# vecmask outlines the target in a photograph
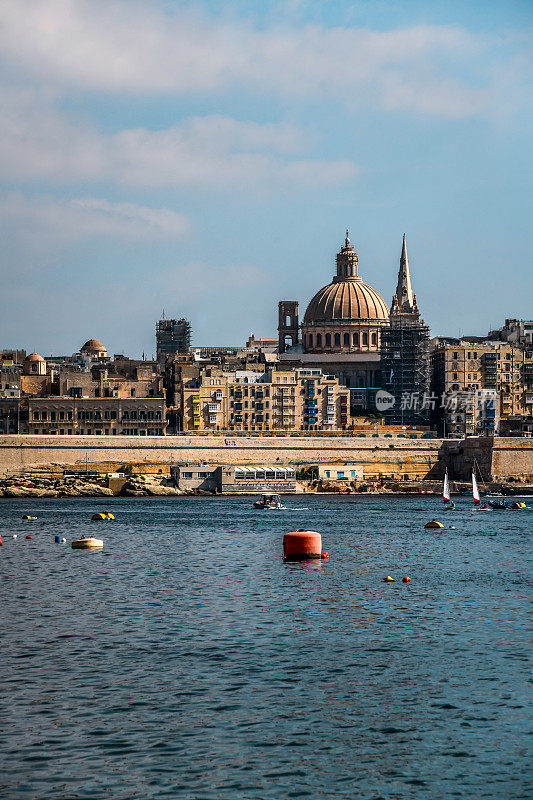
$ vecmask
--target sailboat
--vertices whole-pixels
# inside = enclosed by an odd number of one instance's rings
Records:
[[[484,511],[489,510],[486,501],[482,507],[480,501],[480,496],[476,477],[475,472],[475,466],[472,469],[472,492],[474,503],[474,507],[473,511]]]
[[[455,505],[453,501],[451,501],[449,483],[448,473],[448,469],[446,467],[445,472],[443,490],[443,502],[445,505],[445,510],[451,510],[455,509]]]

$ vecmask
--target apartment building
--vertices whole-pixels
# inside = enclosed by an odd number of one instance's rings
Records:
[[[334,376],[324,374],[320,369],[301,369],[291,370],[273,369],[261,372],[246,370],[237,370],[229,373],[218,369],[207,369],[196,379],[184,381],[181,388],[181,413],[184,430],[207,431],[294,431],[339,430],[347,427],[349,420],[349,390],[340,384]]]
[[[442,399],[454,395],[462,396],[466,391],[468,397],[474,397],[476,404],[481,399],[488,401],[491,397],[494,402],[494,411],[502,422],[511,417],[517,418],[531,416],[533,412],[533,348],[513,344],[501,341],[488,341],[474,342],[466,340],[437,342],[431,356],[433,377],[432,390],[437,399],[437,424],[442,425],[446,416],[446,404]],[[480,424],[490,422],[486,417],[472,422],[477,430]],[[492,393],[479,395],[479,391]]]
[[[54,376],[53,391],[43,396],[28,397],[28,433],[38,435],[163,435],[166,431],[166,416],[165,399],[161,380],[152,367],[141,364],[135,367],[129,378],[119,374],[111,363],[86,370],[63,368]]]

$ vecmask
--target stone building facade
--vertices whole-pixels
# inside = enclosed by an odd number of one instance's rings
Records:
[[[262,372],[244,371],[225,372],[221,369],[211,368],[204,371],[200,376],[184,381],[180,390],[183,430],[196,431],[332,431],[345,429],[349,423],[349,392],[333,375],[324,374],[320,369],[300,369],[296,370],[274,369]]]
[[[52,357],[46,361],[36,354],[32,354],[24,360],[20,379],[24,425],[23,431],[35,435],[123,435],[160,436],[166,434],[166,408],[163,382],[156,362],[136,361],[120,356],[109,359],[104,345],[96,339],[89,339],[80,350],[84,358]]]
[[[473,342],[466,340],[447,340],[441,342],[437,341],[431,355],[432,369],[432,392],[438,399],[436,422],[439,428],[443,428],[446,412],[441,399],[459,393],[470,392],[477,402],[477,394],[481,390],[489,390],[495,393],[496,405],[501,426],[507,427],[511,421],[533,420],[533,348],[520,346],[501,341],[491,341]]]

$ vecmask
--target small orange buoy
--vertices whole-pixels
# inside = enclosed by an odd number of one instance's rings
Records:
[[[321,557],[325,560],[329,559],[329,553],[327,552],[323,552]]]
[[[321,534],[315,531],[300,530],[286,533],[283,540],[284,559],[294,561],[312,559],[320,559],[322,551],[321,544]]]
[[[408,576],[404,576],[402,580],[402,582],[407,583],[411,582],[411,578]]]

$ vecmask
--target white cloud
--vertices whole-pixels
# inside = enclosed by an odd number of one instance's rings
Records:
[[[77,241],[101,237],[125,238],[130,241],[155,241],[169,239],[180,239],[188,232],[190,224],[187,216],[167,208],[158,209],[130,203],[113,203],[97,198],[82,198],[63,200],[48,196],[27,197],[20,193],[5,193],[0,196],[0,220],[6,236],[19,241],[26,249],[50,251],[57,247]]]
[[[140,128],[105,134],[60,112],[49,95],[31,91],[16,92],[8,90],[1,95],[3,111],[3,135],[0,141],[0,176],[19,181],[50,179],[61,185],[78,181],[109,182],[130,186],[230,189],[260,191],[271,188],[323,186],[351,180],[358,170],[352,162],[294,158],[294,152],[305,145],[304,137],[294,125],[280,123],[257,124],[216,115],[187,119],[168,129],[156,131]]]
[[[0,48],[6,61],[41,82],[59,86],[109,92],[182,94],[235,89],[278,92],[295,97],[335,96],[344,98],[350,107],[361,103],[452,117],[491,112],[504,100],[512,84],[520,82],[526,70],[516,61],[504,87],[497,80],[515,56],[507,38],[476,35],[456,26],[421,25],[387,31],[372,31],[356,27],[326,28],[321,26],[281,27],[258,30],[243,21],[227,22],[179,8],[170,13],[160,3],[135,0],[3,0]]]

